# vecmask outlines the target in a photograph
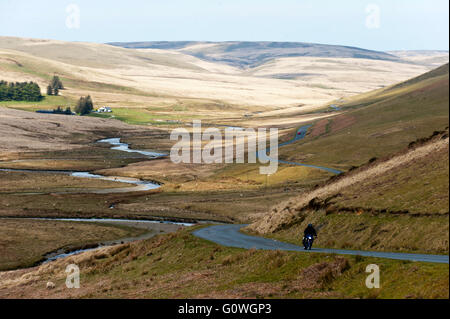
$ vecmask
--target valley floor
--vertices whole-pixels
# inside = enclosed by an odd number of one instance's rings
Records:
[[[0,217],[92,218],[153,219],[190,222],[199,220],[215,223],[251,224],[246,231],[289,242],[296,242],[307,223],[315,223],[320,235],[316,243],[320,247],[415,253],[449,254],[448,188],[448,64],[420,77],[340,102],[338,111],[325,106],[299,113],[266,107],[260,109],[268,113],[245,117],[240,107],[232,106],[224,113],[213,111],[223,107],[220,101],[172,101],[183,115],[176,118],[162,116],[161,109],[118,108],[116,119],[99,116],[64,116],[33,113],[35,107],[51,108],[70,97],[49,99],[47,106],[16,103],[0,105],[0,167],[8,170],[0,170]],[[72,256],[36,267],[0,272],[0,297],[5,298],[361,298],[449,298],[448,265],[353,256],[229,248],[193,236],[191,232],[203,226],[180,229],[170,229],[168,234]],[[259,175],[259,164],[176,165],[167,158],[150,158],[142,154],[124,152],[95,141],[105,138],[119,137],[134,149],[168,153],[174,142],[168,138],[173,127],[180,126],[190,129],[186,119],[192,120],[200,104],[199,118],[209,119],[208,125],[258,127],[280,126],[280,163],[278,171],[270,176]],[[0,270],[32,266],[48,252],[141,234],[142,230],[93,224],[7,219],[0,227],[2,232]],[[121,182],[76,178],[56,171],[78,171],[158,182],[162,186],[151,190],[114,193],[112,189],[125,186]],[[164,98],[99,83],[80,83],[68,78],[69,86],[90,87],[107,91],[103,101],[120,92],[122,98],[136,96],[160,101]],[[73,291],[65,288],[65,268],[70,262],[79,265],[82,275],[82,288]],[[373,290],[365,286],[366,266],[377,263],[381,270],[381,288]],[[288,144],[304,125],[311,125],[302,137]],[[328,171],[285,163],[303,163],[333,169]],[[55,289],[45,288],[48,281],[55,282]],[[93,193],[92,189],[109,191],[103,194]]]

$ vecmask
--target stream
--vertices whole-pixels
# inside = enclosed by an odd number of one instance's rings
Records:
[[[111,145],[112,145],[111,149],[116,150],[118,150],[131,153],[137,153],[152,158],[158,158],[167,156],[167,154],[154,152],[150,151],[144,151],[140,150],[130,149],[128,144],[120,142],[120,138],[110,138],[106,139],[103,139],[96,142],[99,143],[107,143]]]
[[[44,264],[59,259],[85,252],[99,249],[104,247],[128,243],[134,241],[147,239],[161,233],[173,232],[183,227],[188,227],[194,225],[193,223],[172,222],[168,221],[146,220],[115,219],[111,218],[99,219],[101,218],[28,218],[26,219],[39,220],[75,222],[88,222],[113,225],[117,225],[143,229],[148,231],[140,236],[123,238],[115,240],[104,241],[94,245],[89,245],[88,247],[69,250],[62,248],[50,253],[46,254],[41,264]]]
[[[85,190],[85,192],[102,194],[127,192],[144,191],[156,189],[162,186],[154,181],[147,181],[129,177],[107,176],[80,171],[46,170],[22,169],[0,169],[0,171],[13,172],[29,172],[40,173],[63,174],[79,178],[97,179],[118,182],[136,185],[132,187],[111,188],[90,190]],[[164,157],[168,155],[166,154],[154,152],[129,149],[129,144],[120,142],[120,138],[110,138],[108,139],[103,139],[96,142],[101,143],[107,143],[112,145],[111,149],[132,153],[138,153],[153,159]],[[80,193],[80,191],[70,192],[72,191],[64,191],[58,193]]]
[[[41,264],[49,262],[58,259],[103,247],[126,243],[138,240],[147,239],[154,236],[159,233],[173,232],[182,227],[194,225],[189,223],[149,220],[105,219],[62,218],[52,219],[54,218],[26,218],[36,220],[49,220],[73,222],[91,222],[125,226],[149,230],[147,232],[137,237],[132,237],[102,242],[94,245],[87,245],[90,247],[70,250],[62,248],[45,255]],[[144,191],[158,188],[161,186],[157,182],[140,180],[140,179],[125,177],[107,176],[79,171],[45,170],[21,169],[0,169],[0,171],[13,172],[29,172],[40,173],[63,174],[79,178],[98,179],[137,185],[134,187],[128,187],[90,190],[87,192],[103,194],[123,192]],[[116,150],[133,153],[138,153],[153,159],[168,156],[166,154],[148,151],[134,150],[130,149],[128,144],[120,142],[120,138],[110,138],[97,141],[99,143],[108,143],[112,145],[111,149]],[[71,193],[69,191],[60,193]],[[79,193],[79,191],[74,192]]]
[[[42,263],[46,263],[58,259],[107,246],[121,244],[152,237],[159,233],[175,231],[182,227],[195,225],[190,223],[184,223],[164,221],[146,220],[104,219],[63,218],[56,219],[45,218],[28,218],[36,220],[51,220],[73,222],[91,222],[126,226],[144,229],[149,231],[137,237],[124,238],[115,240],[107,241],[81,248],[72,250],[68,250],[63,248],[45,255]],[[105,176],[88,172],[74,171],[65,171],[14,169],[0,169],[0,171],[23,172],[31,172],[61,174],[66,174],[74,177],[106,180],[125,183],[134,184],[135,187],[90,190],[90,192],[99,193],[110,193],[140,191],[155,189],[161,187],[158,183],[127,177]],[[109,138],[96,141],[99,143],[107,143],[111,145],[111,149],[132,153],[137,153],[148,157],[154,159],[167,156],[166,154],[149,151],[136,150],[130,149],[128,143],[122,143],[119,138]],[[294,138],[287,142],[281,144],[278,146],[284,146],[300,140],[304,138],[310,126],[309,124],[298,129]],[[289,164],[307,166],[329,171],[336,174],[342,173],[333,169],[323,167],[285,161],[279,160],[279,162]],[[260,156],[264,154],[257,154]]]

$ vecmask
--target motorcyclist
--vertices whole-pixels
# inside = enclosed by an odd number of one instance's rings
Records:
[[[314,238],[315,237],[317,237],[317,233],[315,229],[312,224],[308,224],[304,231],[303,242],[303,244],[305,247],[306,250],[306,239],[308,235],[310,235]]]

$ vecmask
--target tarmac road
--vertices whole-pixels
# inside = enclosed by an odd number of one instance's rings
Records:
[[[361,256],[413,261],[437,263],[449,263],[449,255],[432,255],[422,254],[400,253],[382,252],[372,251],[349,250],[318,248],[314,248],[310,251],[306,251],[301,247],[293,244],[281,242],[271,239],[243,234],[238,230],[247,225],[216,225],[197,230],[192,233],[196,236],[224,246],[250,249],[252,248],[266,250],[274,250],[297,251],[307,253],[327,253],[347,255],[357,255]]]

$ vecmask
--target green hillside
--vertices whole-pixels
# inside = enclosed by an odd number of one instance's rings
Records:
[[[396,152],[406,147],[411,141],[430,136],[434,131],[443,130],[448,126],[449,112],[449,65],[447,64],[439,68],[413,79],[397,85],[358,96],[347,102],[338,106],[347,112],[332,118],[317,121],[306,138],[302,141],[280,149],[280,157],[285,159],[346,170],[354,166],[358,166],[375,157],[379,157]]]

